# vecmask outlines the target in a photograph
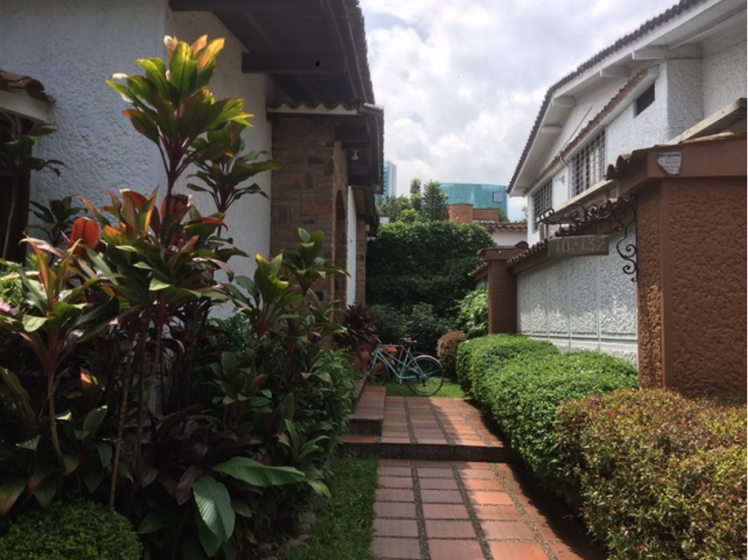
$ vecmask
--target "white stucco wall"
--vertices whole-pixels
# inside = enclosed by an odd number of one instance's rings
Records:
[[[103,82],[116,72],[137,73],[136,59],[163,55],[165,0],[129,0],[125,2],[94,0],[5,0],[0,11],[0,68],[13,73],[29,75],[41,81],[49,94],[57,100],[51,111],[52,122],[59,129],[55,134],[43,139],[39,151],[41,157],[62,160],[66,165],[60,178],[51,173],[39,173],[32,184],[32,199],[44,201],[71,195],[75,198],[82,195],[98,206],[106,201],[104,190],[133,189],[148,193],[158,182],[158,156],[155,146],[133,130],[128,120],[121,113],[125,106],[118,94]]]
[[[526,241],[526,232],[504,231],[492,231],[491,236],[497,246],[513,246],[522,241]]]
[[[746,78],[746,40],[715,53],[709,54],[704,57],[702,66],[703,80],[703,89],[704,115],[707,116],[722,108],[739,97],[745,97],[748,88]]]
[[[357,249],[357,217],[355,201],[353,194],[353,189],[349,186],[347,195],[348,199],[347,220],[347,259],[346,268],[349,275],[347,278],[346,297],[346,305],[355,304],[357,269],[356,265]]]
[[[636,362],[637,352],[635,283],[631,281],[632,277],[624,274],[622,268],[626,262],[617,254],[615,245],[622,234],[611,237],[610,254],[606,256],[572,258],[548,262],[517,275],[518,307],[518,329],[520,333],[538,339],[549,340],[562,349],[598,350]]]
[[[247,150],[265,150],[271,157],[271,127],[266,114],[267,95],[269,80],[266,75],[242,74],[241,65],[242,45],[211,12],[174,13],[167,9],[165,33],[190,43],[206,33],[209,39],[222,37],[226,40],[224,48],[218,56],[216,69],[210,86],[217,98],[236,97],[244,99],[244,111],[255,115],[250,120],[254,127],[245,129],[243,136]],[[256,193],[243,197],[230,208],[226,220],[229,227],[229,233],[238,247],[249,254],[250,258],[232,257],[231,264],[238,275],[252,275],[255,269],[254,256],[257,252],[268,258],[270,249],[270,200]],[[200,212],[207,215],[216,211],[209,196],[188,191],[184,187],[188,176],[193,170],[189,169],[178,185],[178,191],[192,193]],[[253,181],[257,183],[269,197],[271,175],[269,171],[255,177]],[[163,177],[160,184],[166,184]]]

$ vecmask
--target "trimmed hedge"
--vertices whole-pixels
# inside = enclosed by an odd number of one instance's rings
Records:
[[[101,505],[86,501],[76,501],[68,503],[57,503],[44,510],[30,513],[21,517],[11,525],[8,534],[0,539],[0,558],[18,560],[139,560],[141,556],[141,545],[129,522],[121,515]]]
[[[687,399],[674,393],[660,390],[619,391],[572,401],[559,407],[555,429],[561,459],[569,465],[568,474],[578,479],[580,485],[581,509],[591,531],[607,545],[612,558],[727,559],[745,558],[746,524],[746,406],[725,406],[713,401]]]
[[[461,331],[451,331],[446,333],[438,340],[437,347],[437,357],[444,369],[446,377],[450,379],[456,379],[456,364],[457,354],[460,344],[467,339],[467,335]]]
[[[490,370],[500,369],[508,361],[522,355],[528,355],[532,353],[554,354],[559,354],[559,350],[551,342],[533,340],[522,336],[506,335],[490,335],[483,337],[470,339],[459,345],[456,369],[458,381],[466,393],[475,395],[480,392],[478,387],[474,387],[476,380],[480,379]]]
[[[612,356],[595,352],[580,351],[553,355],[536,353],[520,357],[507,363],[504,367],[481,379],[482,383],[476,383],[476,387],[481,388],[479,401],[498,423],[509,438],[512,446],[540,479],[565,499],[569,493],[574,494],[574,486],[565,475],[565,468],[557,452],[553,424],[557,407],[565,401],[593,394],[609,392],[622,388],[634,388],[638,386],[637,369],[629,363]]]

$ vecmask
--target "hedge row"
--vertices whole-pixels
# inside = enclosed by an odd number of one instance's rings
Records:
[[[687,399],[674,393],[660,390],[624,391],[567,402],[559,408],[555,429],[561,457],[568,467],[568,474],[579,481],[582,512],[591,531],[606,543],[612,558],[732,559],[745,558],[746,524],[746,406],[725,406],[713,401]]]

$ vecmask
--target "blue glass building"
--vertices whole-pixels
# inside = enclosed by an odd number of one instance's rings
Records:
[[[383,191],[381,196],[384,197],[395,196],[396,192],[397,178],[397,166],[393,163],[389,161],[385,161],[383,167]]]
[[[441,187],[443,191],[448,197],[448,205],[464,203],[472,204],[474,209],[497,208],[501,208],[506,216],[508,211],[507,187],[503,185],[498,185],[467,183],[441,183]]]

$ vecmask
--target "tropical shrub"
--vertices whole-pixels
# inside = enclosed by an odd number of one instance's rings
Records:
[[[486,335],[488,324],[488,290],[484,288],[468,292],[457,304],[456,309],[456,325],[458,329],[466,333],[468,338],[473,338]]]
[[[449,331],[439,338],[437,345],[437,357],[443,366],[446,376],[451,379],[456,379],[456,362],[459,345],[467,339],[466,333],[460,331]]]
[[[27,239],[35,254],[27,266],[0,261],[11,272],[2,280],[16,299],[0,308],[0,329],[13,346],[29,349],[36,359],[19,370],[0,369],[0,516],[11,518],[26,510],[81,494],[108,504],[132,519],[151,557],[236,558],[268,525],[289,515],[312,492],[325,495],[329,458],[346,425],[354,390],[352,369],[343,356],[327,351],[342,328],[333,321],[333,306],[321,303],[314,290],[339,270],[322,257],[323,234],[301,231],[298,248],[268,260],[258,255],[254,277],[234,279],[229,259],[244,253],[223,238],[225,210],[241,196],[258,193],[256,186],[239,187],[255,173],[275,167],[251,154],[242,155],[238,129],[247,123],[241,100],[216,100],[207,88],[222,42],[201,38],[191,46],[167,37],[168,63],[154,58],[137,61],[146,75],[118,76],[108,83],[132,106],[125,113],[135,129],[159,147],[167,176],[166,195],[158,205],[158,191],[146,196],[130,189],[110,194],[110,203],[100,208],[83,201],[93,218],[76,218],[60,249],[42,240]],[[191,163],[219,211],[207,217],[200,214],[189,197],[174,191],[177,181]],[[208,323],[211,308],[231,300],[244,318],[222,333]],[[236,285],[217,281],[218,270]]]
[[[630,363],[612,356],[595,352],[569,352],[558,355],[534,354],[518,357],[499,368],[489,371],[477,385],[478,389],[474,394],[481,407],[489,413],[508,437],[512,446],[541,481],[562,497],[574,492],[565,474],[565,467],[557,451],[557,443],[553,430],[553,423],[558,405],[568,400],[594,394],[610,392],[622,388],[635,388],[638,384],[637,371]]]
[[[550,342],[533,340],[523,336],[505,335],[488,335],[488,336],[467,340],[459,346],[456,365],[457,379],[466,393],[475,395],[483,389],[480,385],[484,377],[491,371],[499,370],[509,361],[516,357],[539,353],[554,355],[559,353],[558,349]]]
[[[380,338],[385,342],[397,342],[404,337],[418,341],[417,349],[430,355],[436,355],[438,339],[446,332],[452,330],[453,324],[451,319],[438,316],[431,304],[421,303],[400,309],[387,305],[371,306],[371,312],[375,319],[376,330],[380,333]]]
[[[572,400],[559,407],[554,432],[560,455],[569,477],[577,482],[581,510],[592,533],[607,546],[611,558],[734,559],[745,558],[746,524],[746,405],[728,405],[711,400],[691,399],[663,390],[636,391],[619,391]]]
[[[491,236],[485,229],[477,225],[460,225],[445,221],[432,221],[411,224],[399,223],[384,225],[379,229],[377,237],[369,243],[367,254],[367,301],[370,305],[385,304],[400,308],[407,308],[419,303],[431,304],[438,317],[449,317],[455,305],[471,288],[469,275],[481,262],[478,252],[482,249],[495,246]]]
[[[70,503],[57,503],[42,511],[33,512],[22,516],[15,522],[11,524],[8,534],[0,538],[0,558],[19,560],[123,560],[140,560],[142,549],[141,543],[126,518],[116,512],[89,501],[78,500]]]

